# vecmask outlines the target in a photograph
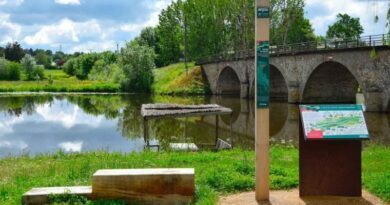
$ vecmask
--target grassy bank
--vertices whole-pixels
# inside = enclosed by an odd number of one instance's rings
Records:
[[[158,153],[148,152],[127,154],[99,152],[80,154],[70,154],[59,153],[52,155],[44,155],[33,158],[26,157],[11,158],[0,160],[0,204],[19,204],[21,195],[32,187],[40,186],[91,185],[91,175],[98,169],[117,168],[144,168],[167,167],[194,167],[196,171],[196,204],[214,204],[220,195],[254,189],[254,151],[246,151],[234,150],[215,153],[211,152],[187,153]],[[371,146],[363,151],[363,184],[366,189],[385,200],[390,201],[390,163],[390,148]],[[270,180],[272,189],[286,189],[298,187],[298,149],[276,146],[271,146],[271,159]]]
[[[47,92],[119,92],[119,85],[117,84],[95,81],[83,80],[79,80],[75,77],[72,77],[68,75],[61,70],[45,70],[45,79],[38,81],[26,81],[23,75],[21,81],[0,81],[0,92],[26,92],[24,91],[38,92],[42,91]],[[49,75],[53,79],[52,83],[49,82]]]
[[[188,73],[186,73],[184,63],[179,63],[177,64],[173,64],[166,67],[160,68],[154,70],[154,83],[152,87],[153,93],[158,94],[183,95],[185,94],[190,95],[200,95],[209,93],[208,85],[206,84],[206,80],[202,74],[201,68],[196,66],[192,62],[188,66]]]

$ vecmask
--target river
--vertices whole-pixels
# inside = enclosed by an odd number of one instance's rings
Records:
[[[199,97],[178,97],[145,95],[91,94],[1,94],[0,99],[0,158],[11,156],[45,154],[57,152],[61,150],[65,152],[81,152],[101,150],[112,152],[138,152],[144,150],[143,125],[143,120],[140,114],[141,105],[145,103],[165,103],[198,104],[216,103],[233,109],[233,116],[222,116],[220,122],[220,138],[232,143],[234,147],[239,147],[243,149],[254,149],[254,101],[230,97],[203,96]],[[185,119],[162,119],[150,121],[150,135],[149,144],[159,145],[161,149],[169,148],[169,143],[194,143],[206,150],[215,143],[215,116],[189,118],[185,132]],[[298,132],[298,106],[285,103],[271,103],[270,127],[271,143],[282,144],[293,146],[297,146]],[[390,146],[390,114],[378,113],[365,113],[372,140],[364,143],[372,143]]]

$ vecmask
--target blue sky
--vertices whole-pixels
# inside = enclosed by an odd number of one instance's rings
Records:
[[[3,46],[8,42],[17,40],[24,47],[51,49],[55,51],[60,48],[67,53],[78,51],[88,52],[92,51],[115,50],[117,42],[121,45],[137,36],[143,27],[157,25],[159,12],[169,4],[172,0],[0,0],[0,45]],[[306,0],[306,16],[310,19],[316,34],[324,35],[329,24],[335,21],[337,13],[347,13],[355,17],[359,17],[365,30],[365,35],[385,33],[385,17],[388,6],[387,1],[373,0]],[[374,15],[380,16],[379,22],[374,24]]]

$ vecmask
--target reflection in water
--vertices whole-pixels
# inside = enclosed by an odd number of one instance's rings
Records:
[[[168,103],[195,104],[216,103],[233,109],[232,118],[225,116],[221,117],[219,128],[220,132],[220,138],[232,143],[236,147],[240,147],[244,149],[254,149],[254,118],[255,108],[253,100],[244,100],[239,98],[225,97],[180,97],[137,95],[49,95],[0,95],[0,158],[10,155],[50,153],[60,150],[67,152],[77,152],[99,150],[127,152],[144,150],[143,129],[143,120],[140,114],[141,105],[145,103]],[[215,143],[215,116],[189,117],[185,132],[185,119],[162,119],[150,121],[150,130],[151,144],[159,144],[163,149],[168,147],[169,143],[194,143],[198,145]],[[276,143],[297,145],[298,133],[298,106],[285,103],[271,103],[270,127],[271,142]],[[390,145],[390,114],[366,113],[366,117],[373,143]],[[232,123],[232,132],[230,132],[230,119]]]

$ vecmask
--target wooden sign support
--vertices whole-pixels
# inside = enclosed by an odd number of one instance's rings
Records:
[[[269,18],[270,14],[270,5],[269,0],[256,0],[255,30],[256,36],[256,64],[256,101],[257,109],[255,117],[256,124],[255,132],[256,132],[255,136],[256,170],[256,189],[255,193],[256,201],[269,201],[269,38],[270,22]]]

